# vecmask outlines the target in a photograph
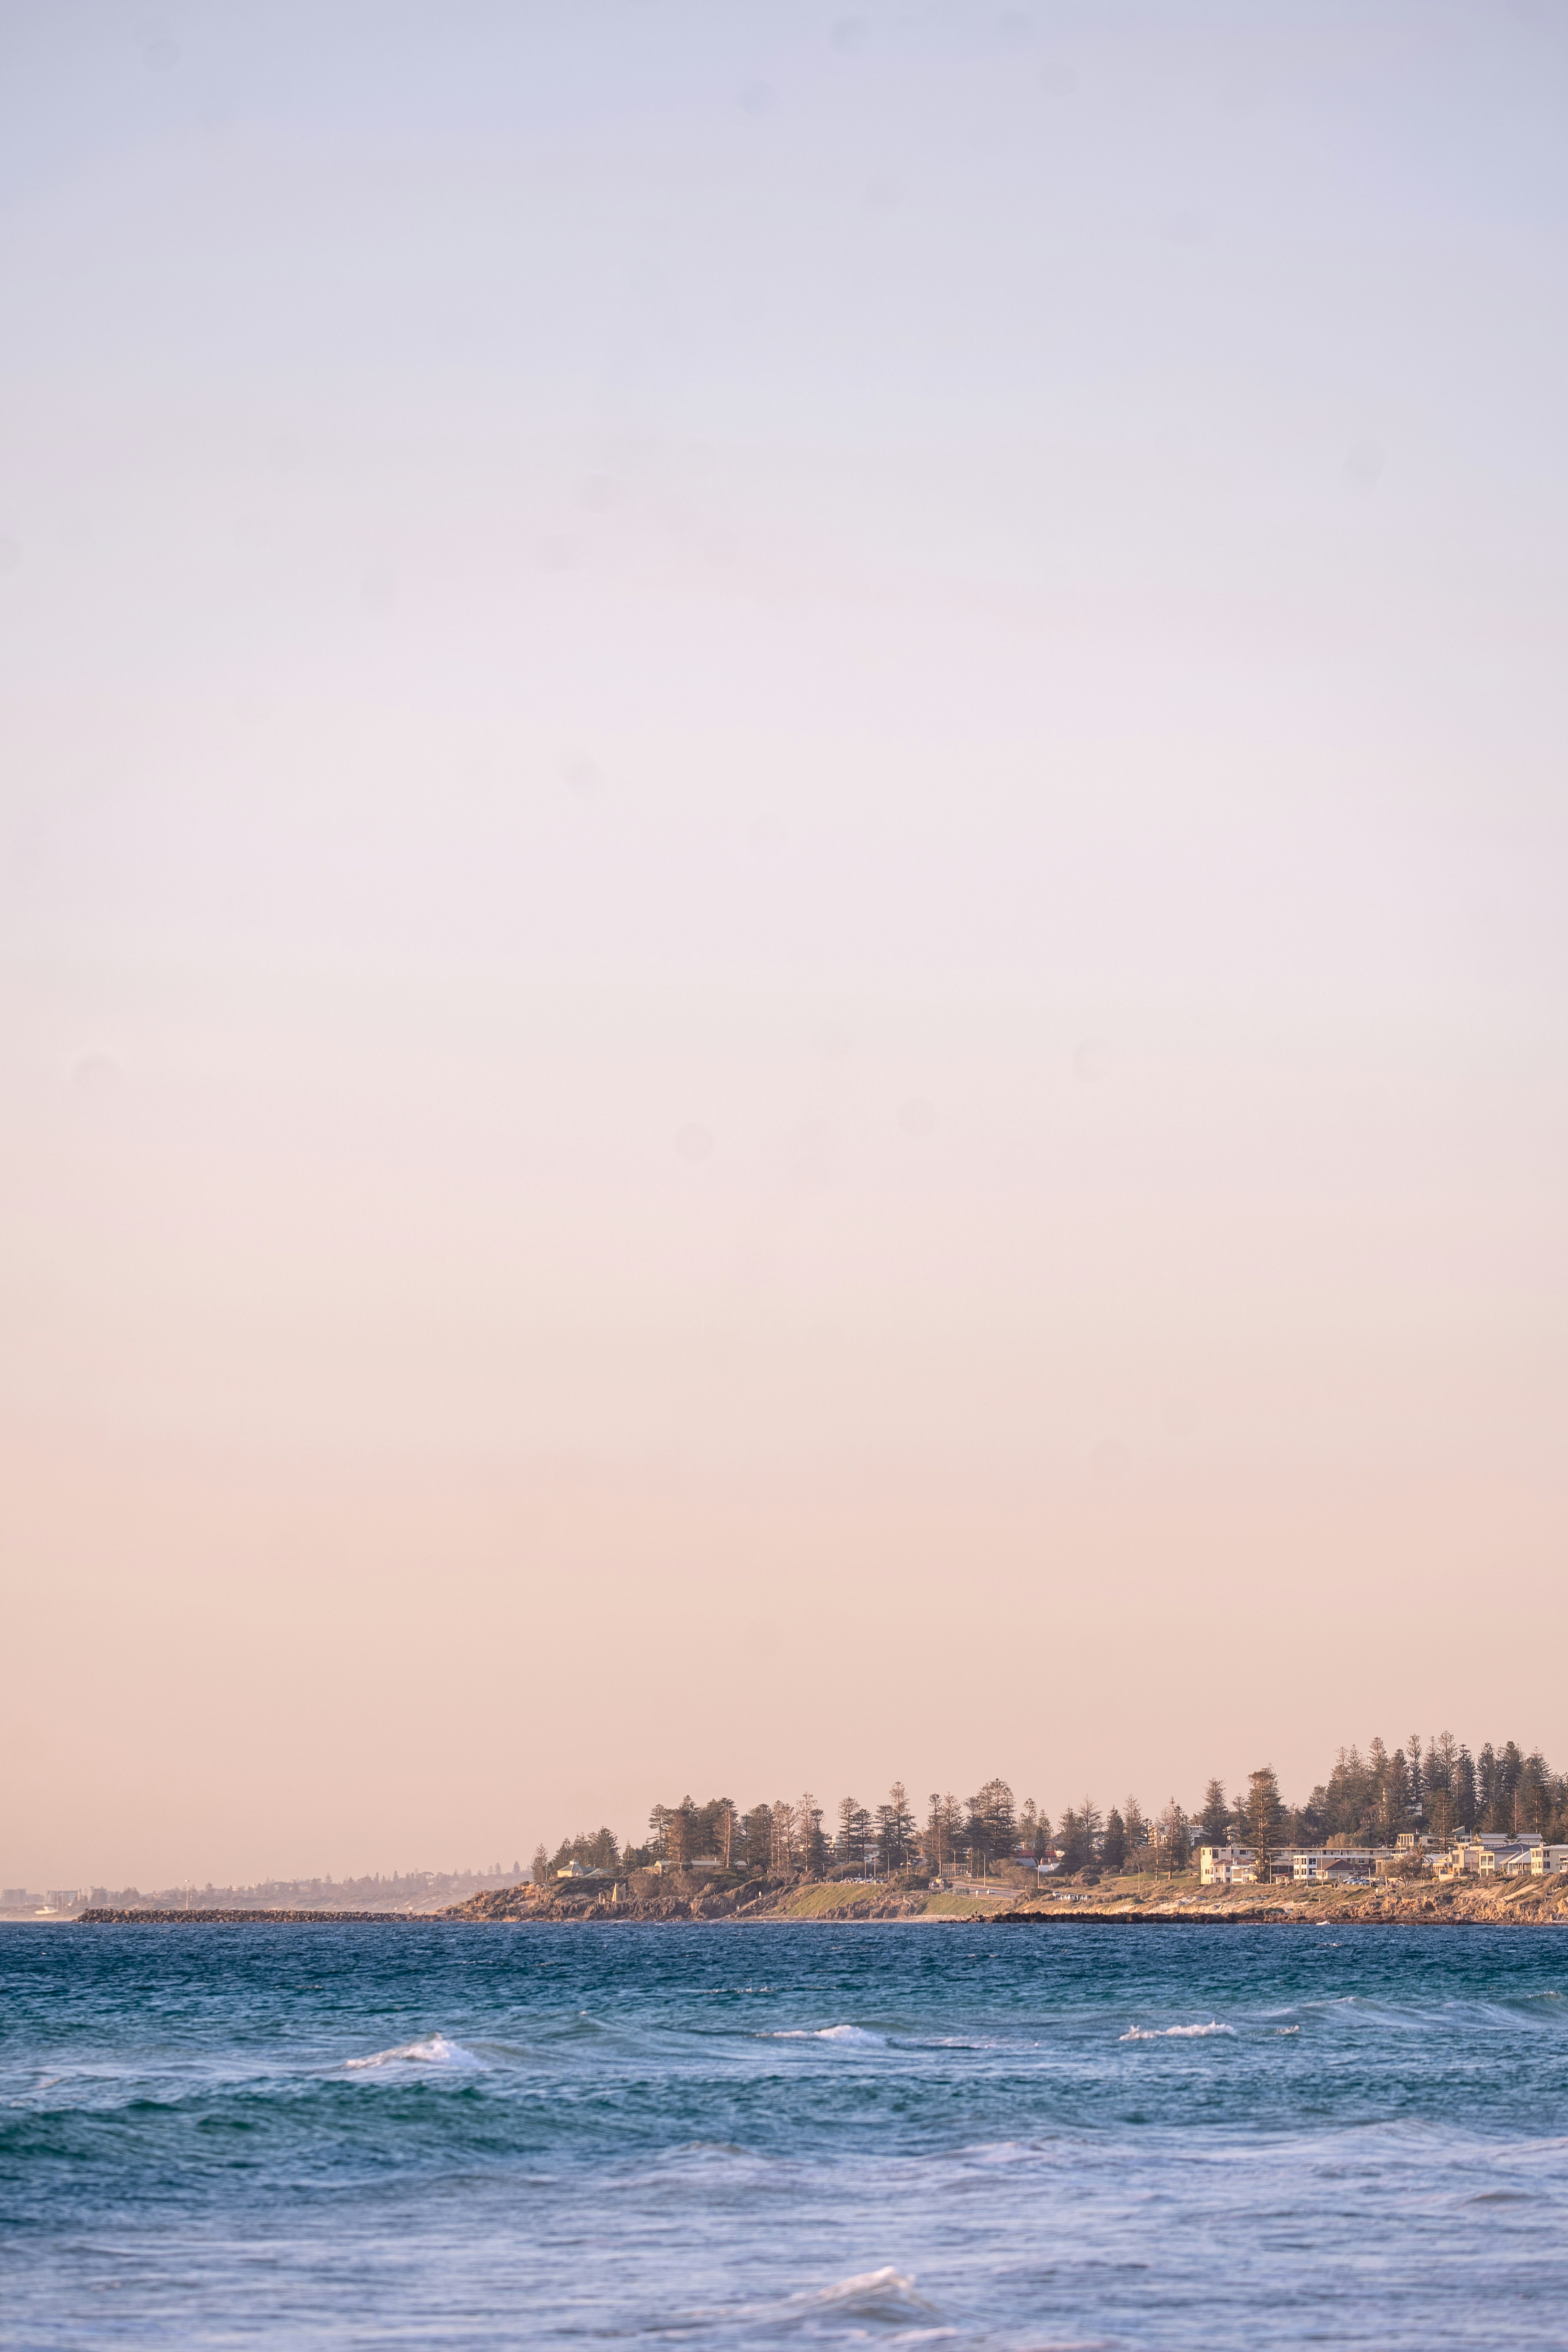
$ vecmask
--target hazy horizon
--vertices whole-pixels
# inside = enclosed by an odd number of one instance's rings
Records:
[[[190,1891],[232,1893],[275,1884],[296,1886],[303,1884],[359,1885],[374,1880],[399,1881],[419,1878],[495,1880],[527,1879],[538,1857],[534,1848],[554,1861],[573,1843],[608,1829],[626,1853],[649,1845],[653,1823],[644,1819],[630,1826],[605,1822],[580,1822],[568,1828],[557,1823],[530,1842],[530,1862],[474,1864],[381,1863],[314,1873],[276,1869],[249,1880],[175,1879],[164,1886],[139,1889],[134,1880],[106,1888],[109,1893]],[[1033,1827],[1037,1813],[1048,1826],[1053,1836],[1060,1830],[1063,1813],[1093,1805],[1102,1817],[1115,1811],[1131,1820],[1131,1805],[1138,1805],[1150,1823],[1172,1802],[1184,1811],[1194,1844],[1202,1833],[1197,1822],[1208,1788],[1200,1790],[1170,1790],[1164,1798],[1131,1789],[1079,1790],[1059,1799],[1057,1804],[1039,1806],[1032,1790],[1011,1789],[1020,1817],[1020,1830]],[[831,1844],[844,1803],[866,1802],[874,1833],[876,1808],[899,1782],[890,1780],[885,1788],[869,1780],[858,1791],[800,1791],[795,1795],[734,1799],[732,1793],[710,1790],[695,1801],[699,1811],[728,1799],[735,1803],[737,1831],[753,1803],[771,1806],[782,1802],[795,1811],[799,1832],[799,1809],[811,1795]],[[1310,1787],[1282,1789],[1280,1795],[1287,1814],[1322,1798],[1335,1762],[1348,1759],[1370,1764],[1380,1733],[1365,1739],[1342,1741],[1323,1762],[1322,1777]],[[925,1836],[931,1798],[950,1799],[957,1792],[946,1785],[925,1794],[906,1788],[918,1838]],[[1456,1735],[1447,1730],[1442,1735],[1408,1734],[1402,1739],[1383,1741],[1387,1755],[1409,1758],[1413,1738],[1428,1759],[1440,1736],[1454,1741]],[[1240,1811],[1247,1801],[1248,1771],[1227,1778],[1215,1773],[1232,1811]],[[1478,1759],[1509,1743],[1458,1741],[1458,1751]],[[693,1799],[694,1790],[665,1791],[676,1806]],[[973,1791],[959,1798],[963,1806],[975,1802]],[[649,1801],[648,1811],[665,1801],[658,1796]],[[76,1885],[107,1885],[97,1879]]]
[[[344,1875],[403,1853],[514,1852],[700,1790],[1008,1781],[1044,1804],[1193,1793],[1266,1761],[1304,1791],[1347,1728],[1499,1725],[1560,1761],[1568,1307],[1568,806],[1563,791],[1568,16],[1477,5],[909,6],[647,5],[136,8],[0,5],[0,1552],[8,1632],[0,1876],[30,1886]]]

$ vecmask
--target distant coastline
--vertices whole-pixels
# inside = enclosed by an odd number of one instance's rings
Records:
[[[472,1899],[439,1914],[281,1908],[89,1908],[78,1915],[77,1925],[171,1927],[337,1925],[578,1926],[737,1924],[777,1925],[1068,1926],[1492,1927],[1497,1926],[1568,1926],[1568,1885],[1559,1881],[1518,1881],[1504,1889],[1473,1885],[1430,1888],[1376,1885],[1356,1894],[1310,1889],[1286,1899],[1240,1900],[1225,1888],[1195,1894],[1110,1889],[1017,1900],[855,1890],[818,1881],[762,1891],[741,1904],[700,1886],[673,1888],[647,1900],[565,1895],[524,1885]]]
[[[1561,1916],[1568,1891],[1568,1777],[1513,1739],[1472,1749],[1447,1730],[1389,1749],[1381,1738],[1343,1748],[1301,1805],[1287,1803],[1271,1766],[1258,1765],[1232,1794],[1215,1776],[1190,1811],[1173,1798],[1155,1815],[1131,1795],[1104,1812],[1088,1794],[1053,1818],[995,1776],[965,1799],[932,1790],[921,1815],[900,1780],[874,1809],[847,1795],[828,1810],[809,1792],[741,1808],[727,1795],[651,1806],[645,1837],[622,1839],[606,1824],[538,1847],[528,1868],[315,1878],[201,1886],[0,1889],[0,1917],[119,1923],[404,1920],[410,1916],[465,1920],[864,1919],[1233,1918],[1504,1922]]]

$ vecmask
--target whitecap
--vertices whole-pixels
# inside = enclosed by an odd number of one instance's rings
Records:
[[[460,2070],[478,2069],[482,2063],[470,2052],[438,2032],[429,2037],[363,2057],[347,2059],[344,2063],[347,2068],[355,2070],[379,2067],[395,2063],[410,2063],[439,2066]]]
[[[804,2029],[782,2030],[758,2036],[766,2039],[814,2039],[843,2043],[854,2043],[870,2046],[887,2046],[888,2036],[880,2032],[849,2024],[840,2024],[822,2029]]]
[[[1122,2042],[1154,2040],[1165,2038],[1205,2038],[1213,2036],[1235,2036],[1235,2027],[1212,2021],[1206,2023],[1177,2025],[1163,2029],[1146,2029],[1134,2025],[1120,2038]]]
[[[776,2303],[701,2314],[703,2318],[747,2322],[749,2337],[802,2335],[808,2341],[865,2340],[867,2324],[879,2325],[884,2344],[912,2347],[932,2345],[951,2339],[957,2331],[940,2323],[939,2312],[916,2289],[913,2280],[890,2266],[852,2275],[820,2288],[795,2293]]]
[[[889,2265],[871,2272],[853,2275],[816,2291],[790,2298],[793,2309],[802,2315],[826,2313],[866,2320],[888,2322],[909,2321],[931,2315],[935,2308],[917,2292],[913,2280]]]

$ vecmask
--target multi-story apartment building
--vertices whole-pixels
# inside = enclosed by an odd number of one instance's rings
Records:
[[[1267,1867],[1267,1880],[1354,1885],[1368,1884],[1396,1857],[1392,1849],[1282,1848],[1272,1851]],[[1241,1885],[1258,1883],[1258,1857],[1253,1848],[1243,1845],[1205,1846],[1199,1848],[1199,1876],[1201,1885]]]

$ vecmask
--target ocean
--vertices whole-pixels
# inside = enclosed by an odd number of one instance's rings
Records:
[[[425,1922],[395,1927],[15,1927],[0,1931],[0,2333],[8,2347],[695,2345],[1056,2347],[1559,2347],[1568,2340],[1568,1935],[1549,1929],[723,1924],[486,1927]]]

